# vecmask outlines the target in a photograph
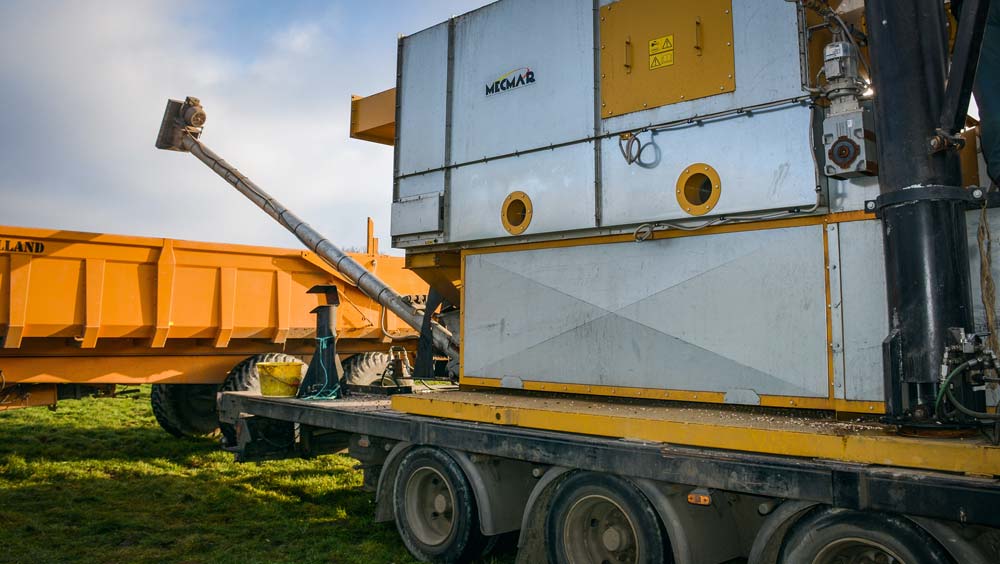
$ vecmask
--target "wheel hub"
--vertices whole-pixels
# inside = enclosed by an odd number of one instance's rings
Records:
[[[872,540],[859,538],[845,538],[829,544],[820,551],[813,560],[813,564],[908,564],[885,546]]]
[[[614,564],[639,562],[635,528],[622,508],[613,500],[604,496],[595,494],[580,498],[568,511],[563,530],[563,541],[570,564]]]
[[[422,467],[413,472],[407,481],[404,496],[404,504],[408,520],[415,535],[420,542],[429,546],[437,546],[446,542],[455,527],[454,514],[454,495],[448,482],[439,471],[431,467]]]

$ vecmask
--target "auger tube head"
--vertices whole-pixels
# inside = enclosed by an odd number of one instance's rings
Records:
[[[172,99],[168,100],[156,141],[156,147],[159,149],[179,151],[186,151],[181,142],[186,134],[196,139],[201,135],[207,116],[198,98],[188,96],[183,102]]]

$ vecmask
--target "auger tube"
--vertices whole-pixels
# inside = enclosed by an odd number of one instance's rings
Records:
[[[174,119],[168,103],[168,115],[164,115],[164,124],[160,139],[167,139],[163,134],[173,134],[174,138],[162,143],[158,141],[157,147],[189,152],[197,158],[293,234],[306,246],[352,282],[365,294],[395,314],[410,326],[420,332],[423,320],[423,313],[417,310],[397,292],[309,225],[197,139],[200,134],[200,126],[204,123],[203,114],[200,122],[183,124],[184,118]],[[453,359],[458,359],[458,343],[456,337],[439,323],[432,321],[431,328],[434,346]]]

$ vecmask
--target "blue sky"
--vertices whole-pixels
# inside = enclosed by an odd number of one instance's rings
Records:
[[[6,107],[0,118],[0,224],[296,247],[297,241],[190,156],[154,150],[153,143],[167,97],[200,96],[210,117],[202,140],[336,242],[346,246],[363,245],[366,216],[372,216],[387,250],[391,193],[392,148],[348,139],[350,94],[370,94],[393,86],[397,38],[486,4],[487,0],[262,1],[164,2],[125,1],[77,2],[7,0],[0,4],[0,87]]]

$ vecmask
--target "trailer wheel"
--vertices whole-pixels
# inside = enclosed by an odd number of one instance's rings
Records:
[[[401,462],[395,478],[393,496],[396,524],[400,535],[411,554],[422,561],[450,563],[465,562],[485,554],[495,544],[495,537],[486,537],[481,533],[478,510],[472,490],[462,470],[452,457],[440,449],[420,447],[409,452]]]
[[[862,512],[832,508],[824,508],[815,511],[798,522],[793,530],[785,540],[780,559],[781,564],[864,564],[868,563],[889,564],[947,564],[951,561],[934,539],[905,518],[899,516],[869,512]]]
[[[571,562],[577,564],[594,564],[651,563],[672,562],[672,554],[665,549],[663,529],[654,509],[642,493],[624,478],[608,475],[580,471],[566,479],[555,492],[545,525],[546,546],[550,562]]]
[[[212,436],[218,433],[219,425],[216,404],[216,395],[220,387],[215,384],[153,384],[151,394],[151,404],[154,417],[161,427],[170,434],[178,438]]]
[[[342,363],[346,384],[353,385],[375,386],[380,385],[384,374],[390,364],[390,357],[387,353],[369,352],[351,355]]]
[[[229,371],[219,391],[243,391],[260,392],[260,379],[257,367],[258,362],[301,362],[298,358],[287,354],[274,352],[254,355],[247,358],[237,364]],[[224,445],[236,445],[236,434],[233,426],[225,423],[219,423]],[[307,367],[304,363],[303,370],[303,375]]]

